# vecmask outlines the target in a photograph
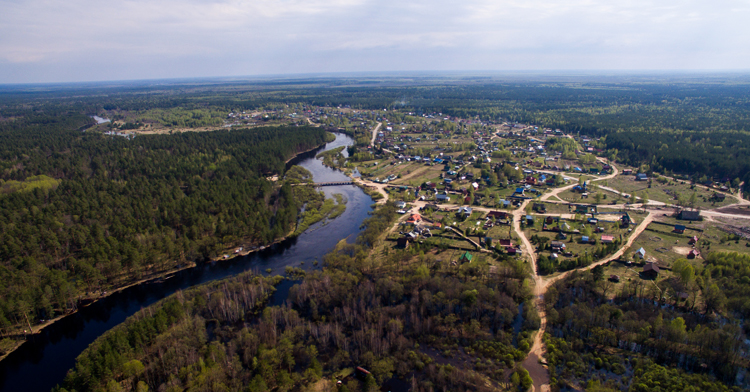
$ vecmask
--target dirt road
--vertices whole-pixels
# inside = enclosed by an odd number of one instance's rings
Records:
[[[370,146],[373,147],[374,147],[374,143],[377,136],[377,133],[380,128],[382,125],[382,123],[378,123],[376,127],[372,129],[372,136]]]
[[[521,363],[529,373],[533,381],[533,392],[550,392],[548,369],[541,362],[547,363],[544,358],[545,351],[542,339],[547,323],[544,295],[549,287],[556,282],[566,277],[574,271],[585,271],[619,258],[630,248],[635,240],[648,226],[653,220],[654,216],[664,212],[658,209],[648,211],[648,215],[637,226],[633,231],[626,242],[613,254],[586,267],[565,272],[553,278],[545,280],[537,272],[537,259],[534,248],[520,227],[520,223],[526,213],[525,209],[532,200],[524,201],[519,207],[512,212],[513,220],[513,229],[521,242],[528,261],[532,269],[532,277],[534,281],[534,294],[540,318],[540,328],[534,338],[533,343],[527,358]],[[385,203],[388,199],[385,184],[379,184],[356,178],[355,181],[376,188],[384,197],[378,203]],[[548,199],[577,185],[576,183],[562,187],[554,189],[540,197],[540,201],[555,202]],[[748,218],[747,215],[726,214],[714,211],[701,211],[708,217],[716,216]],[[613,174],[593,179],[590,182],[600,181],[613,178],[619,174],[618,168],[613,165]],[[634,205],[601,205],[602,208],[634,208]],[[420,208],[431,202],[417,201],[410,203],[416,208]],[[490,211],[492,208],[472,207],[478,211]],[[458,205],[443,204],[443,208],[458,207]],[[740,198],[741,205],[750,203]],[[646,207],[657,204],[652,202]],[[606,162],[606,160],[599,158],[600,161]],[[375,129],[372,136],[374,141]]]

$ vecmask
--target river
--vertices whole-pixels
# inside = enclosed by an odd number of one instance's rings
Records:
[[[320,260],[342,239],[352,242],[359,232],[362,221],[368,217],[373,200],[360,189],[352,185],[322,188],[329,198],[333,193],[342,193],[347,200],[346,211],[340,216],[324,225],[318,223],[296,238],[284,241],[259,252],[228,260],[205,264],[177,273],[173,277],[157,283],[145,283],[113,294],[55,323],[33,337],[0,363],[0,391],[48,391],[63,380],[68,370],[74,366],[75,358],[98,337],[139,310],[177,291],[210,281],[235,275],[243,271],[252,270],[266,274],[265,270],[271,268],[271,274],[283,274],[285,266],[294,266],[309,270],[314,268],[313,261]],[[288,164],[298,164],[311,172],[316,182],[332,182],[349,180],[342,172],[325,167],[315,156],[321,149],[300,155]],[[322,148],[328,150],[344,145],[352,144],[354,140],[344,134],[337,134],[336,139]],[[284,281],[274,296],[273,303],[280,303],[285,299],[292,282]]]

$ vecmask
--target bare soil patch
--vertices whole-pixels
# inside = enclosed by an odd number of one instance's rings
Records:
[[[687,254],[693,249],[689,247],[678,247],[674,246],[676,247],[672,247],[672,251],[681,255],[685,256],[689,255]]]
[[[728,214],[750,216],[750,205],[734,205],[730,206],[719,208],[713,211]]]

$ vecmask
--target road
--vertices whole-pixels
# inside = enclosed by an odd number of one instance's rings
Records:
[[[372,136],[370,146],[373,147],[374,147],[375,140],[377,136],[377,133],[380,128],[383,125],[381,124],[383,123],[379,122],[372,131]]]
[[[544,295],[550,286],[575,271],[585,271],[620,258],[652,221],[657,214],[664,212],[659,209],[648,210],[648,214],[635,228],[624,245],[614,253],[586,267],[566,272],[546,280],[537,273],[537,258],[534,248],[520,227],[520,223],[526,213],[525,209],[532,200],[530,199],[524,201],[518,208],[512,211],[513,221],[513,228],[523,247],[524,252],[532,268],[532,277],[534,281],[534,294],[540,319],[540,329],[536,334],[528,356],[521,364],[528,370],[533,382],[532,391],[550,392],[548,369],[541,362],[547,363],[544,357],[545,350],[542,338],[547,326],[546,309],[544,301]],[[375,183],[355,177],[356,182],[375,188],[384,196],[378,203],[384,203],[389,199],[385,189],[388,185]],[[578,185],[574,183],[560,188],[556,188],[542,195],[538,200],[556,203],[564,203],[550,200],[548,199]],[[702,211],[701,213],[710,217],[732,217],[749,219],[749,216],[723,213],[712,211]],[[595,182],[613,178],[618,175],[620,171],[612,163],[613,173],[606,176],[595,178],[590,181]],[[599,205],[600,208],[611,209],[622,209],[635,208],[636,205]],[[416,201],[410,203],[416,208],[421,208],[433,201]],[[644,207],[655,207],[660,208],[664,203],[650,202]],[[471,207],[475,210],[488,212],[494,209],[482,207]],[[750,204],[747,200],[742,199],[741,194],[737,205]],[[443,204],[445,208],[459,207],[459,205]],[[567,214],[544,214],[562,216]],[[603,158],[597,158],[601,161],[607,163]]]

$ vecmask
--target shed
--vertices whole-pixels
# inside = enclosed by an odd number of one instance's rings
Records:
[[[606,235],[602,235],[601,238],[601,242],[606,244],[615,242],[614,241],[614,237],[612,236]]]
[[[684,233],[686,226],[682,225],[675,225],[674,228],[673,232],[680,234]]]
[[[636,251],[635,254],[635,255],[641,259],[644,259],[646,254],[646,252],[644,248],[642,247]]]
[[[472,260],[472,256],[467,250],[466,252],[462,254],[459,258],[459,262],[469,262],[469,264]]]
[[[658,276],[659,272],[659,268],[657,264],[655,263],[645,263],[647,264],[643,267],[642,274],[647,277],[651,278],[655,278]]]

